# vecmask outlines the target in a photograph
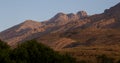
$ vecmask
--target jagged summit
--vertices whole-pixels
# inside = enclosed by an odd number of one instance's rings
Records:
[[[69,21],[74,21],[79,19],[79,18],[76,14],[72,13],[68,13],[70,14],[67,14]]]
[[[76,17],[83,18],[88,16],[86,11],[80,11],[75,14],[73,13],[66,14],[62,12],[57,13],[54,17],[54,18],[65,17],[71,18]]]
[[[36,24],[34,23],[40,23],[40,22],[32,20],[26,20],[22,23],[20,24],[34,24],[32,23]]]
[[[56,18],[61,16],[65,16],[66,14],[62,12],[57,13],[54,17],[56,17]]]
[[[67,14],[60,12],[61,13],[57,13],[57,14],[45,23],[49,24],[52,23],[57,23],[55,24],[60,25],[64,24],[64,22],[68,21],[68,17]]]
[[[80,11],[78,12],[77,13],[77,14],[79,18],[83,18],[88,16],[86,11]]]
[[[57,13],[54,17],[50,19],[47,23],[58,23],[62,24],[66,23],[70,21],[73,21],[85,18],[86,16],[87,18],[87,12],[83,11],[80,11],[75,14],[73,13],[66,14],[62,12]]]
[[[37,21],[31,20],[26,20],[23,22],[35,22]]]
[[[70,13],[66,15],[69,17],[70,18],[76,16],[74,13]]]
[[[67,15],[65,13],[59,12],[61,13],[57,13],[52,19],[54,20],[59,19],[57,20],[62,19],[67,19]]]
[[[77,16],[77,15],[73,13],[69,13],[68,15],[67,13],[68,18],[78,17]]]

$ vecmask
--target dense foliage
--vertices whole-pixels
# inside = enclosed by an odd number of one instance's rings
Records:
[[[45,46],[42,44],[38,43],[34,40],[29,41],[25,42],[24,43],[20,45],[16,48],[12,50],[10,49],[8,45],[5,45],[7,44],[1,41],[0,42],[0,63],[75,63],[75,59],[71,57],[68,55],[60,55],[59,53],[55,52],[51,49],[50,48]]]
[[[68,55],[62,55],[57,52],[53,51],[52,49],[48,47],[43,45],[44,44],[38,43],[34,40],[32,40],[30,41],[25,42],[20,45],[18,45],[18,47],[14,49],[12,49],[4,42],[0,41],[0,63],[76,63],[75,59],[73,58]],[[116,61],[112,58],[109,57],[105,55],[99,55],[98,57],[97,55],[95,62],[97,59],[97,63],[120,63],[120,60]],[[89,63],[89,62],[82,60],[77,63]]]
[[[8,45],[4,42],[3,43],[0,39],[0,63],[10,63],[10,61],[9,54],[11,50],[10,49]]]

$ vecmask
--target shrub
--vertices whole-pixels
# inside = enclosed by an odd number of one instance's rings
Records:
[[[11,63],[9,56],[10,50],[9,46],[4,42],[0,40],[0,63]]]
[[[48,47],[40,43],[36,43],[38,42],[35,40],[30,40],[32,41],[28,41],[23,43],[16,48],[14,49],[10,49],[10,47],[4,42],[0,41],[0,63],[75,63],[75,59],[71,57],[68,55],[61,55],[58,53],[54,51]]]
[[[101,56],[97,56],[97,63],[114,63],[114,59],[112,58],[110,58],[105,55],[99,55]]]
[[[61,55],[56,52],[55,52],[51,49],[49,47],[42,45],[44,44],[37,43],[37,41],[36,40],[33,40],[25,42],[19,46],[17,47],[19,48],[14,49],[11,54],[10,56],[11,60],[16,62],[17,63],[75,63],[75,60],[71,57],[67,55]]]

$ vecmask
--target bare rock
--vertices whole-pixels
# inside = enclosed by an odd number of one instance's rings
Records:
[[[77,14],[80,19],[84,18],[88,16],[86,11],[80,11],[78,12],[77,13]]]

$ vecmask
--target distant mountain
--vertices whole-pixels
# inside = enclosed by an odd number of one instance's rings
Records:
[[[33,34],[44,31],[44,29],[40,27],[43,25],[39,22],[38,22],[31,20],[26,20],[26,21],[22,23],[12,27],[0,33],[0,36],[2,40],[8,42],[8,44],[12,46],[13,45],[14,45],[21,41],[25,40],[29,40],[35,38],[34,36],[30,36]],[[26,39],[26,37],[28,37],[29,35],[29,38]]]
[[[113,45],[118,44],[116,45],[120,44],[120,19],[119,21],[120,11],[119,13],[120,9],[119,9],[120,7],[120,3],[118,3],[118,4],[114,6],[109,9],[105,10],[104,13],[92,15],[93,16],[88,16],[86,12],[85,11],[81,11],[76,14],[66,14],[73,17],[67,19],[69,20],[68,21],[62,20],[58,22],[63,22],[65,25],[54,27],[57,28],[53,31],[52,31],[48,34],[41,37],[37,38],[38,41],[48,45],[56,49],[66,48],[70,48],[82,46],[88,46],[92,45],[90,46],[97,45]],[[80,14],[83,16],[79,17],[80,15],[78,17],[78,14]],[[65,13],[64,16],[66,16]],[[72,20],[70,19],[72,18]],[[58,23],[57,25],[59,25]]]
[[[105,45],[119,44],[120,42],[119,32],[120,30],[120,3],[118,3],[118,4],[110,8],[105,10],[104,13],[92,15],[90,16],[84,11],[80,11],[75,14],[71,13],[70,14],[66,14],[61,12],[57,14],[53,17],[50,19],[46,21],[41,22],[37,22],[32,20],[26,20],[26,21],[22,23],[12,27],[6,30],[1,32],[0,34],[0,38],[4,41],[6,41],[9,45],[13,47],[19,43],[22,43],[24,41],[34,39],[38,40],[38,41],[43,43],[51,47],[56,49],[76,47],[83,45]],[[113,41],[114,40],[116,41]]]

